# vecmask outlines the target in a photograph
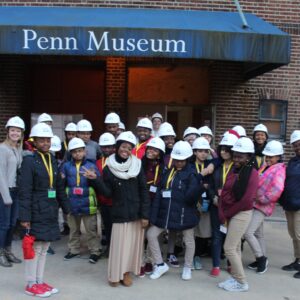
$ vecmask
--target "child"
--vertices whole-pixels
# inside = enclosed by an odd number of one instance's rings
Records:
[[[138,139],[138,143],[135,147],[132,152],[137,158],[142,159],[145,154],[147,143],[152,139],[151,134],[153,128],[152,127],[152,122],[147,118],[143,118],[138,121],[136,131]]]
[[[256,125],[253,131],[253,140],[255,148],[255,163],[256,169],[259,169],[264,163],[264,158],[263,151],[267,143],[268,137],[268,130],[266,126],[262,124],[257,124],[259,125]]]
[[[168,266],[163,260],[158,240],[158,236],[167,229],[169,230],[182,231],[186,248],[185,253],[185,261],[182,276],[182,280],[189,280],[193,277],[191,273],[193,262],[193,258],[195,249],[194,228],[198,223],[199,219],[196,206],[200,190],[197,177],[195,173],[188,162],[188,159],[193,155],[192,149],[188,142],[178,141],[174,146],[171,156],[174,161],[174,167],[164,174],[160,185],[156,195],[152,203],[150,220],[151,226],[148,231],[147,237],[151,254],[156,264],[154,271],[150,276],[151,279],[158,279],[169,270]]]
[[[212,144],[213,138],[213,134],[211,129],[207,126],[203,126],[199,128],[199,133],[201,138],[202,137],[206,138],[209,143],[210,147]],[[209,159],[215,158],[219,157],[218,156],[215,150],[211,148],[210,152]]]
[[[113,112],[111,113],[109,113],[105,118],[104,124],[105,122],[105,128],[108,133],[110,133],[116,138],[117,134],[118,136],[118,131],[120,120],[120,119],[119,115]]]
[[[112,203],[112,199],[98,194],[97,197],[100,204],[100,212],[104,227],[105,239],[107,246],[105,253],[108,257],[110,243],[112,226],[111,211]],[[115,153],[115,137],[110,133],[105,133],[100,136],[99,141],[100,148],[103,154],[103,156],[101,159],[97,160],[96,165],[102,177],[103,175],[103,171],[106,166],[106,161],[109,156]]]
[[[65,214],[69,213],[69,203],[67,199],[61,178],[58,174],[58,167],[55,159],[49,152],[51,140],[53,136],[52,130],[50,126],[44,123],[37,123],[31,130],[30,136],[34,141],[34,145],[36,149],[31,155],[24,157],[21,168],[19,186],[19,191],[20,207],[19,218],[22,226],[28,230],[36,239],[34,245],[35,257],[30,260],[25,260],[25,269],[27,284],[25,293],[32,296],[47,297],[58,292],[58,290],[44,282],[43,279],[47,251],[51,241],[59,240],[60,236],[58,221],[58,209],[60,204]]]
[[[65,161],[69,161],[71,158],[71,156],[69,152],[68,151],[68,144],[71,139],[75,137],[76,137],[77,130],[77,126],[75,123],[71,122],[72,123],[68,123],[65,128],[65,139],[61,144],[61,157],[59,157]]]
[[[190,142],[188,143],[192,146],[193,143],[196,138],[200,137],[199,131],[194,127],[188,127],[184,132],[183,137],[184,141]]]
[[[82,220],[86,230],[88,248],[90,252],[89,262],[95,264],[98,260],[100,256],[100,243],[97,234],[97,201],[94,188],[96,184],[96,180],[91,180],[86,178],[83,173],[87,170],[97,170],[96,175],[100,176],[95,164],[89,161],[85,157],[85,145],[84,141],[78,138],[74,138],[69,142],[68,149],[72,156],[71,161],[65,163],[62,170],[62,176],[65,180],[65,184],[67,188],[67,192],[70,202],[71,208],[71,212],[68,217],[68,224],[70,228],[69,243],[68,242],[69,252],[65,255],[64,260],[69,260],[80,255],[80,227]]]

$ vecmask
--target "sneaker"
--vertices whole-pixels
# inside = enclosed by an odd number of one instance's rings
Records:
[[[288,265],[283,266],[282,269],[282,270],[287,271],[298,271],[298,269],[300,266],[300,264],[299,259],[296,259],[296,260]]]
[[[165,263],[162,264],[164,265],[157,266],[157,264],[154,268],[154,271],[153,272],[150,276],[151,279],[157,279],[159,278],[169,270],[169,266]]]
[[[300,271],[296,273],[292,276],[295,277],[293,278],[300,279]]]
[[[182,279],[184,280],[188,280],[192,279],[192,275],[191,268],[185,267],[183,269],[182,275]]]
[[[45,290],[42,286],[38,284],[35,284],[31,286],[32,287],[26,286],[25,291],[26,294],[31,296],[35,296],[39,297],[44,298],[51,296],[51,294],[50,292]]]
[[[224,288],[225,286],[226,285],[231,284],[234,280],[235,282],[235,279],[231,277],[230,278],[222,282],[218,283],[218,287],[220,288]]]
[[[51,247],[49,247],[47,251],[47,254],[52,255],[56,254],[55,253],[54,249]]]
[[[52,294],[56,294],[60,291],[56,288],[55,288],[44,282],[43,284],[37,284],[40,286],[46,291],[51,293]]]
[[[64,260],[68,261],[69,260],[76,257],[80,257],[80,254],[79,253],[75,254],[74,254],[70,252],[68,252],[67,255],[64,256]]]
[[[220,274],[220,268],[218,267],[213,267],[210,273],[210,275],[214,277],[218,277]]]
[[[257,260],[253,262],[248,265],[247,268],[252,270],[256,270],[258,266],[258,264]]]
[[[5,251],[5,255],[7,259],[10,263],[14,263],[18,264],[22,262],[22,260],[18,258],[12,253],[10,249],[6,249]]]
[[[199,256],[195,256],[193,260],[194,268],[196,270],[201,270],[203,267],[201,262],[201,258]]]
[[[95,254],[91,254],[89,258],[89,262],[93,264],[97,263],[98,259],[99,261],[100,256]]]
[[[234,280],[229,283],[225,285],[224,285],[223,289],[227,291],[236,292],[244,292],[249,290],[249,285],[246,283],[242,284],[235,280]]]
[[[152,274],[153,270],[153,267],[151,263],[146,263],[145,266],[145,274],[148,275]]]
[[[142,266],[140,270],[140,272],[138,276],[141,278],[144,278],[145,276],[145,266]]]
[[[268,261],[267,257],[263,256],[258,258],[257,259],[258,264],[257,269],[257,273],[260,274],[264,274],[267,270],[268,265]]]
[[[169,254],[167,258],[167,261],[171,267],[179,268],[178,267],[180,266],[176,256],[173,254]]]

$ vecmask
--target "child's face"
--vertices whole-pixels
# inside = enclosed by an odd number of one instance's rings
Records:
[[[150,146],[151,147],[147,147],[146,153],[146,157],[151,160],[156,160],[160,158],[160,151],[157,149]]]
[[[106,131],[110,133],[115,136],[117,135],[118,128],[119,128],[118,124],[106,124]]]
[[[209,154],[209,150],[203,149],[198,149],[194,151],[194,153],[196,157],[199,161],[205,161],[207,158]]]
[[[68,131],[65,133],[67,141],[69,141],[73,138],[76,137],[76,132],[74,131]]]
[[[281,157],[278,155],[276,156],[265,156],[265,161],[268,166],[271,166],[279,162],[279,161]]]
[[[49,150],[51,146],[51,138],[39,137],[35,137],[34,140],[34,144],[36,149],[41,152],[43,153],[47,153]]]
[[[227,160],[232,159],[232,156],[230,151],[228,147],[224,146],[221,146],[220,153],[220,155],[223,160]]]
[[[86,154],[85,148],[78,148],[71,151],[72,158],[76,161],[82,161]]]
[[[176,169],[177,170],[181,170],[186,166],[187,162],[187,160],[175,160],[174,158],[174,165]]]
[[[255,137],[254,138],[258,145],[262,145],[266,142],[267,138],[266,134],[267,133],[258,131],[255,133]]]
[[[91,137],[91,132],[85,132],[81,131],[83,132],[77,132],[77,137],[82,139],[85,143],[89,142]]]
[[[162,138],[165,143],[166,147],[166,148],[171,149],[173,149],[173,147],[175,143],[175,137],[173,136],[165,136],[163,137]]]
[[[138,127],[136,132],[140,142],[143,142],[149,139],[151,132],[151,130],[147,128],[142,127]]]
[[[115,153],[115,146],[113,145],[109,145],[107,146],[100,146],[102,152],[105,157],[107,157],[114,153]]]

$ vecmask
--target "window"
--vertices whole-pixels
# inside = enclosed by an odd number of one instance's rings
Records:
[[[267,126],[269,133],[269,139],[277,139],[285,141],[286,132],[287,110],[287,101],[279,100],[260,100],[260,114],[259,116],[260,122]]]

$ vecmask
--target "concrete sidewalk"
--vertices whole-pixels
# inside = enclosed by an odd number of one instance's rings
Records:
[[[267,222],[265,226],[265,232],[267,243],[268,255],[270,263],[269,269],[264,275],[258,275],[250,270],[246,270],[250,288],[249,292],[241,293],[227,292],[217,287],[217,283],[227,278],[228,274],[223,269],[219,278],[213,278],[209,276],[212,261],[208,258],[203,259],[204,270],[198,271],[193,271],[193,277],[191,281],[183,281],[180,276],[181,268],[177,269],[171,268],[169,272],[158,280],[152,280],[147,277],[141,279],[135,277],[133,286],[129,288],[121,286],[114,288],[108,286],[106,277],[107,269],[107,259],[102,259],[95,266],[89,263],[87,253],[80,258],[76,258],[70,261],[63,261],[63,257],[67,251],[67,238],[65,237],[60,241],[52,244],[57,254],[47,257],[45,280],[59,289],[61,293],[51,296],[51,299],[64,300],[92,300],[96,299],[117,300],[154,300],[158,299],[187,300],[195,298],[206,300],[241,300],[259,300],[263,299],[282,300],[300,300],[300,280],[292,278],[294,273],[285,272],[280,269],[282,265],[289,263],[293,260],[292,251],[292,243],[290,239],[284,222]],[[24,263],[7,269],[0,267],[0,300],[27,300],[33,298],[24,294]],[[243,253],[243,260],[245,266],[254,260],[248,246],[245,242],[245,249]],[[21,256],[21,244],[19,240],[13,244],[16,253]]]

